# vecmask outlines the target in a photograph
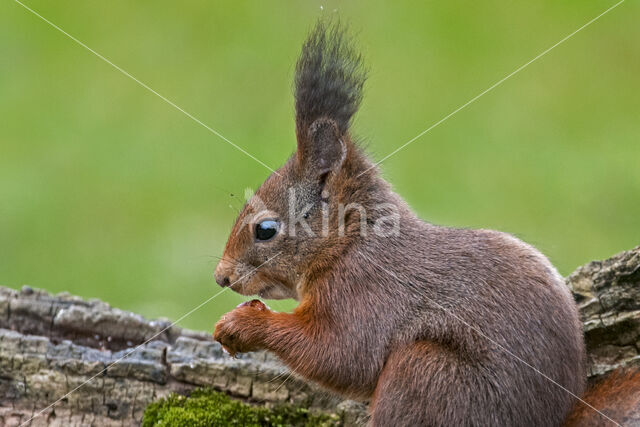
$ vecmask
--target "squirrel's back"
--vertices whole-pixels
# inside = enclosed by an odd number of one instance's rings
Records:
[[[577,309],[562,278],[548,260],[536,249],[505,233],[488,230],[457,229],[417,223],[410,217],[401,220],[404,228],[398,236],[368,237],[364,246],[354,248],[348,259],[336,266],[354,270],[354,275],[345,279],[352,283],[368,281],[381,302],[380,307],[370,304],[367,309],[378,312],[376,328],[394,331],[393,346],[401,347],[416,342],[426,342],[453,358],[442,360],[441,371],[423,371],[419,365],[414,373],[430,380],[431,386],[444,390],[460,387],[468,381],[474,396],[456,398],[449,396],[449,404],[458,406],[457,419],[472,419],[476,423],[510,420],[518,425],[560,425],[583,391],[585,379],[585,351]],[[360,299],[370,301],[375,299],[365,291]],[[452,372],[460,373],[460,377],[454,378]]]

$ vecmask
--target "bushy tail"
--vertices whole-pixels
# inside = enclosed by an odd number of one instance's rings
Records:
[[[352,117],[357,110],[362,98],[362,89],[367,75],[363,67],[361,55],[356,52],[344,27],[338,22],[328,22],[320,20],[316,25],[307,38],[296,66],[295,89],[296,128],[299,135],[307,129],[318,118],[325,117],[333,120],[342,134],[348,130]]]
[[[640,368],[636,367],[616,370],[590,386],[582,399],[615,422],[627,426],[640,426]],[[581,402],[577,402],[572,412],[566,421],[565,427],[604,426],[614,425],[611,421]]]

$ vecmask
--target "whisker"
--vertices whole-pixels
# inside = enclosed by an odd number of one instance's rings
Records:
[[[193,257],[192,259],[201,258],[211,258],[221,260],[222,258],[221,256],[205,254],[201,254],[203,255],[198,255]]]
[[[289,375],[287,377],[274,391],[275,394],[289,379],[290,379],[293,374],[293,371],[290,371]]]
[[[281,378],[289,373],[289,371],[285,371],[270,379],[272,380],[267,381],[267,383],[270,383],[277,380]]]

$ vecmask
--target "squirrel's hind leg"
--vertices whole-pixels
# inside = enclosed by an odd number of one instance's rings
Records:
[[[458,355],[436,343],[424,341],[420,341],[395,350],[389,355],[378,381],[371,403],[371,426],[453,426],[498,425],[500,420],[504,420],[505,414],[500,414],[500,409],[489,403],[491,397],[479,391],[484,388],[482,384],[478,384],[478,370],[461,360]]]

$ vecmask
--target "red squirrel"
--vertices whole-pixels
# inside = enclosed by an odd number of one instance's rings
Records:
[[[350,123],[360,104],[366,71],[343,26],[335,23],[319,22],[304,44],[295,71],[295,107],[297,150],[283,166],[269,176],[239,214],[215,273],[216,282],[244,295],[258,295],[263,298],[294,298],[300,303],[291,313],[273,312],[258,300],[243,304],[227,314],[216,324],[214,336],[231,354],[265,349],[274,353],[296,373],[346,397],[370,402],[372,426],[426,425],[441,426],[561,426],[583,391],[585,383],[585,351],[578,311],[568,288],[552,264],[535,248],[504,232],[440,227],[419,219],[381,176],[378,169],[350,134]]]

